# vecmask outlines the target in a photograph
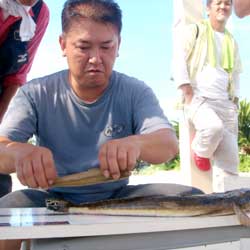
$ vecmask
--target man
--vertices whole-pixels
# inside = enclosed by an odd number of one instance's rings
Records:
[[[122,172],[130,172],[135,166],[138,159],[153,163],[165,162],[174,157],[178,151],[178,145],[175,133],[164,115],[152,90],[139,80],[114,71],[113,66],[118,53],[120,42],[120,34],[122,25],[121,12],[117,4],[109,0],[67,0],[62,13],[62,34],[59,39],[62,51],[67,59],[69,69],[32,81],[20,88],[10,105],[0,129],[1,163],[0,167],[2,172],[7,173],[16,172],[19,179],[22,184],[32,188],[41,188],[48,191],[43,191],[36,189],[29,189],[14,192],[0,199],[0,207],[24,207],[45,206],[45,198],[52,197],[58,197],[76,203],[129,196],[191,192],[192,188],[172,185],[149,185],[128,186],[128,180],[118,180]],[[51,187],[56,177],[84,171],[98,166],[105,177],[111,176],[115,181],[111,183],[99,184],[85,187],[55,188]],[[25,143],[34,133],[40,146]],[[5,249],[18,249],[18,243],[12,242],[12,248],[4,242]]]
[[[36,52],[47,27],[49,19],[49,11],[45,3],[41,0],[0,0],[0,124],[10,101],[15,94],[19,86],[23,85],[26,81],[27,74],[30,69]],[[0,174],[0,197],[1,197],[11,191],[12,184],[10,175]]]
[[[174,77],[178,87],[182,91],[184,99],[184,107],[190,122],[194,127],[196,132],[191,145],[194,161],[197,167],[203,171],[208,171],[211,167],[211,159],[214,164],[214,173],[219,172],[219,174],[214,174],[219,178],[224,175],[237,174],[238,156],[237,136],[238,130],[237,105],[239,96],[239,85],[240,61],[236,43],[232,36],[225,28],[227,21],[231,14],[232,8],[232,4],[231,0],[207,0],[207,8],[208,20],[204,20],[200,23],[188,25],[186,34],[179,45],[175,59]],[[214,185],[215,190],[219,192],[219,186]]]
[[[244,16],[250,15],[250,1],[248,0],[234,0],[233,2],[236,15],[241,18],[246,17]]]
[[[121,12],[117,4],[112,1],[90,0],[73,1],[66,1],[62,14],[62,34],[59,39],[62,52],[67,58],[69,69],[30,82],[21,88],[12,101],[0,129],[0,139],[2,150],[1,171],[5,173],[16,172],[21,183],[32,188],[50,189],[46,195],[55,195],[71,201],[77,203],[114,197],[125,192],[129,180],[118,180],[122,172],[130,172],[135,166],[138,159],[152,163],[160,163],[168,161],[175,156],[178,151],[176,135],[167,119],[164,115],[152,90],[142,82],[112,70],[118,52],[120,43],[121,21]],[[99,185],[92,187],[62,188],[50,188],[57,176],[62,176],[87,170],[99,166],[104,176],[111,177],[117,181],[111,184]],[[44,205],[44,199],[33,199],[27,203],[20,205],[24,206]],[[39,147],[26,143],[34,133],[37,137]],[[12,194],[0,200],[0,206],[7,206],[7,198],[16,194]],[[20,206],[19,204],[11,204],[11,206]]]

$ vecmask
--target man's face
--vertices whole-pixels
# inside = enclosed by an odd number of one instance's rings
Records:
[[[107,24],[99,23],[88,19],[84,19],[78,23],[73,23],[69,31],[60,37],[60,43],[63,53],[67,58],[71,78],[71,82],[73,89],[83,89],[81,90],[92,88],[104,89],[107,87],[114,63],[117,56],[120,42],[120,37],[116,28],[111,24]]]
[[[210,20],[211,20],[224,23],[227,21],[231,14],[232,10],[232,4],[231,0],[213,0],[210,5],[211,6],[208,6],[207,10]]]

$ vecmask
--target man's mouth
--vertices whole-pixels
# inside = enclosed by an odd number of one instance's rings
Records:
[[[102,73],[102,71],[98,69],[91,69],[86,71],[89,73]]]

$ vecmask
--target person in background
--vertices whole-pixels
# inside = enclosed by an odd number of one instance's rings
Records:
[[[202,21],[196,24],[192,24],[187,27],[183,39],[179,42],[174,60],[174,78],[178,88],[182,91],[184,99],[184,109],[189,121],[193,126],[195,130],[195,134],[191,144],[192,154],[195,164],[201,171],[207,171],[211,169],[211,161],[213,161],[214,191],[221,191],[223,178],[227,175],[237,175],[237,169],[239,161],[238,156],[238,112],[239,88],[239,75],[241,71],[241,64],[237,44],[233,37],[225,27],[228,19],[232,11],[232,0],[207,0],[207,9],[208,19]]]
[[[236,14],[238,17],[242,18],[246,16],[250,15],[250,1],[248,0],[233,0],[234,9]]]
[[[11,100],[15,94],[18,88],[26,82],[27,75],[31,68],[35,54],[47,27],[49,20],[49,11],[47,5],[41,0],[0,0],[0,123],[2,122],[4,115]],[[0,171],[0,197],[12,191],[12,183],[10,175],[2,174]]]

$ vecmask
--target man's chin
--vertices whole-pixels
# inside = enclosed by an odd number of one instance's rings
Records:
[[[108,84],[108,80],[107,82],[106,78],[100,77],[102,78],[89,78],[84,80],[87,85],[92,88],[94,88],[104,86]]]
[[[228,18],[227,16],[220,16],[216,19],[220,22],[224,22],[223,23],[227,22]]]

